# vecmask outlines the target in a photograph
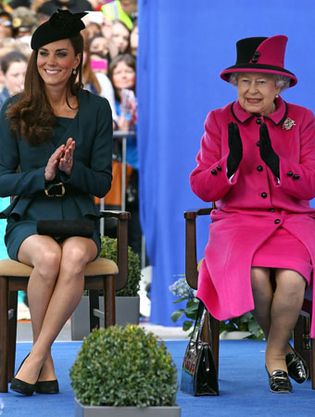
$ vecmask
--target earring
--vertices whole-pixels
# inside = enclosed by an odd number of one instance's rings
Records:
[[[77,70],[75,67],[72,72],[73,75],[76,75],[77,74]]]
[[[278,98],[279,96],[279,94],[276,94],[275,98]]]

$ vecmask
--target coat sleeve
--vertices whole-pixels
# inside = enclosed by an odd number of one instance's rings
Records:
[[[293,197],[304,200],[308,200],[315,197],[315,119],[313,114],[310,110],[306,110],[300,129],[300,154],[299,161],[289,160],[280,156],[280,183],[275,185],[284,191],[284,192]]]
[[[45,186],[44,173],[44,167],[38,168],[24,172],[19,172],[20,159],[18,145],[17,141],[20,139],[14,138],[10,131],[8,121],[5,114],[7,106],[6,105],[1,109],[0,118],[0,197],[4,197],[16,195],[29,196],[39,191],[43,191]]]
[[[101,198],[108,192],[111,186],[112,176],[112,154],[113,142],[112,119],[111,110],[107,100],[104,99],[98,100],[100,104],[98,105],[97,110],[96,123],[97,127],[95,136],[91,138],[92,142],[92,146],[90,156],[90,165],[88,166],[76,159],[70,176],[68,176],[64,173],[60,171],[60,178],[62,182],[78,189],[84,192]]]
[[[228,152],[222,153],[224,136],[227,138],[228,124],[220,127],[216,119],[215,111],[208,113],[205,123],[205,130],[201,140],[201,146],[196,158],[197,165],[190,175],[190,184],[194,193],[204,201],[215,201],[223,198],[231,189],[237,181],[238,175],[238,170],[231,181],[227,178],[227,162]],[[226,132],[223,131],[226,126]]]

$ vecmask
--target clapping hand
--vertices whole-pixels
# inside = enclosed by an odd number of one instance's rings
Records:
[[[59,163],[58,167],[60,171],[62,171],[68,175],[70,176],[73,165],[73,156],[75,148],[75,142],[72,138],[68,138],[68,139],[65,146],[64,152],[59,161]]]
[[[227,163],[227,175],[229,179],[236,171],[241,161],[243,153],[243,148],[239,130],[238,125],[231,121],[228,125],[228,143],[230,151],[228,156]]]
[[[45,170],[45,181],[52,181],[55,179],[57,170],[63,171],[68,175],[70,175],[73,165],[73,155],[75,148],[75,142],[72,138],[68,138],[68,139],[65,145],[64,144],[58,147],[48,160]]]
[[[260,128],[260,139],[259,143],[260,149],[260,155],[262,159],[269,167],[272,171],[276,178],[280,178],[279,167],[279,158],[278,156],[273,149],[272,146],[267,127],[265,123],[263,123]]]

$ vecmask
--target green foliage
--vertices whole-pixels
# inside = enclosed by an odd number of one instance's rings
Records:
[[[220,332],[227,331],[246,331],[251,334],[248,338],[257,339],[263,339],[264,335],[262,330],[256,321],[251,312],[249,312],[239,317],[220,322]]]
[[[108,328],[95,329],[84,341],[73,366],[70,371],[71,384],[77,399],[84,405],[107,406],[136,406],[140,407],[155,406],[170,406],[175,405],[177,386],[177,371],[170,355],[167,351],[165,344],[161,341],[151,332],[145,332],[143,328],[135,325],[128,325],[124,326],[112,326]]]
[[[179,297],[173,302],[176,303],[186,301],[185,307],[176,310],[172,313],[171,317],[174,322],[176,322],[184,316],[188,319],[183,321],[182,327],[184,331],[191,330],[197,317],[198,305],[199,301],[194,295],[194,291],[189,287],[185,278],[181,278],[174,282],[169,288],[173,295]],[[263,339],[264,335],[262,330],[251,313],[250,312],[238,317],[223,321],[220,321],[220,332],[227,331],[248,331],[251,335],[248,337],[255,339]]]
[[[134,296],[138,295],[140,279],[141,279],[141,273],[140,260],[138,255],[128,245],[128,281],[126,287],[117,292],[117,296]],[[104,257],[117,262],[117,240],[109,237],[105,236],[101,240],[101,248],[100,257]]]

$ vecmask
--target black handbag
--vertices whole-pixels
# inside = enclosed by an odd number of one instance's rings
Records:
[[[41,235],[47,235],[59,239],[64,239],[68,238],[72,236],[78,236],[90,238],[93,236],[95,225],[93,221],[88,219],[80,219],[76,220],[41,220],[37,221],[37,233]]]
[[[182,366],[181,383],[181,390],[195,396],[210,396],[219,395],[218,379],[213,357],[212,348],[209,341],[203,341],[203,336],[206,332],[209,340],[210,340],[211,331],[210,327],[209,314],[201,301],[199,302],[198,312],[193,331],[187,347],[185,353]]]

